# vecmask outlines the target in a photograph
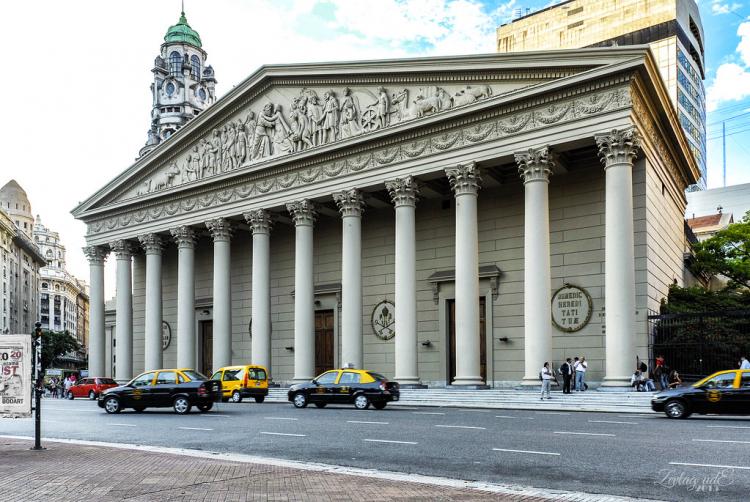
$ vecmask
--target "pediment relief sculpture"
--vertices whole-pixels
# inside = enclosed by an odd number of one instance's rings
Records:
[[[304,88],[296,90],[272,89],[257,99],[246,109],[237,113],[223,124],[214,128],[180,155],[125,194],[125,199],[159,191],[224,173],[273,157],[304,151],[390,127],[400,123],[424,117],[493,97],[493,87],[488,84],[456,84],[443,86],[435,85],[416,87],[384,87]]]

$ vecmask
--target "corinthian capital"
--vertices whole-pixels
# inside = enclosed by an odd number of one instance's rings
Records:
[[[264,209],[258,209],[256,210],[252,210],[244,214],[245,219],[250,226],[253,234],[269,234],[273,226],[273,222],[270,213]]]
[[[636,157],[639,149],[641,148],[641,137],[639,132],[633,126],[626,129],[613,130],[608,133],[595,135],[595,139],[599,150],[599,155],[606,168],[613,165],[620,164],[631,164]]]
[[[311,201],[306,199],[304,200],[292,202],[287,204],[287,209],[292,217],[296,226],[305,225],[313,225],[317,215],[315,204]]]
[[[343,217],[351,216],[360,217],[364,211],[364,204],[361,193],[356,189],[350,189],[341,191],[332,194],[333,198],[337,205],[342,216]]]
[[[419,186],[416,180],[411,176],[407,176],[403,178],[398,178],[385,182],[385,186],[389,193],[392,201],[395,207],[404,206],[415,206],[419,193]]]
[[[515,159],[519,167],[519,172],[524,183],[535,181],[543,181],[548,182],[555,163],[554,155],[548,146],[515,153]]]
[[[114,252],[117,259],[130,259],[135,251],[135,246],[128,240],[118,240],[110,243],[110,249]]]
[[[161,238],[156,234],[152,234],[143,235],[138,237],[141,246],[147,254],[161,254],[163,249],[163,243]]]
[[[456,196],[464,194],[477,194],[481,184],[480,168],[473,162],[465,164],[460,164],[455,167],[444,169],[449,179],[450,185]]]
[[[231,223],[225,218],[215,218],[217,219],[210,220],[205,223],[212,235],[214,241],[228,241],[231,239],[232,231]]]
[[[109,251],[106,247],[102,246],[88,246],[82,248],[84,253],[88,260],[91,265],[103,265],[109,253]]]
[[[194,231],[192,227],[186,226],[182,226],[170,229],[170,233],[177,244],[179,248],[194,248],[197,239]]]

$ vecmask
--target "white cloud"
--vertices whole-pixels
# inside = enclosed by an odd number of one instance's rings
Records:
[[[738,101],[750,96],[750,22],[744,22],[739,25],[737,33],[741,38],[736,50],[740,57],[740,64],[733,62],[721,64],[718,68],[715,76],[707,91],[707,101],[706,106],[708,112],[714,111],[720,103],[727,101]]]
[[[742,4],[736,3],[725,3],[720,0],[713,0],[711,6],[711,12],[715,15],[730,14],[728,13],[734,12],[742,8]]]

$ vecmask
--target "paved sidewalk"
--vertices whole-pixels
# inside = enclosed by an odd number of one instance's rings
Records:
[[[90,443],[80,441],[46,440],[42,443],[47,449],[41,452],[29,450],[31,440],[0,436],[0,491],[5,501],[112,501],[119,500],[146,501],[236,501],[259,500],[286,501],[387,501],[396,500],[521,501],[564,500],[568,501],[627,500],[623,498],[591,495],[573,492],[548,491],[505,485],[486,484],[374,471],[357,473],[352,469],[269,459],[262,463],[253,461],[254,457],[226,454],[212,458],[211,452]]]

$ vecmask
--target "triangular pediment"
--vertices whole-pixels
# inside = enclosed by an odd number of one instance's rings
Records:
[[[264,164],[292,155],[313,154],[377,137],[390,130],[405,130],[441,115],[474,108],[523,90],[573,78],[578,74],[633,59],[638,53],[619,50],[582,50],[551,53],[506,54],[366,62],[269,66],[262,68],[128,169],[74,210],[74,216],[85,219],[87,214],[159,197],[208,183],[213,179],[262,168]]]

